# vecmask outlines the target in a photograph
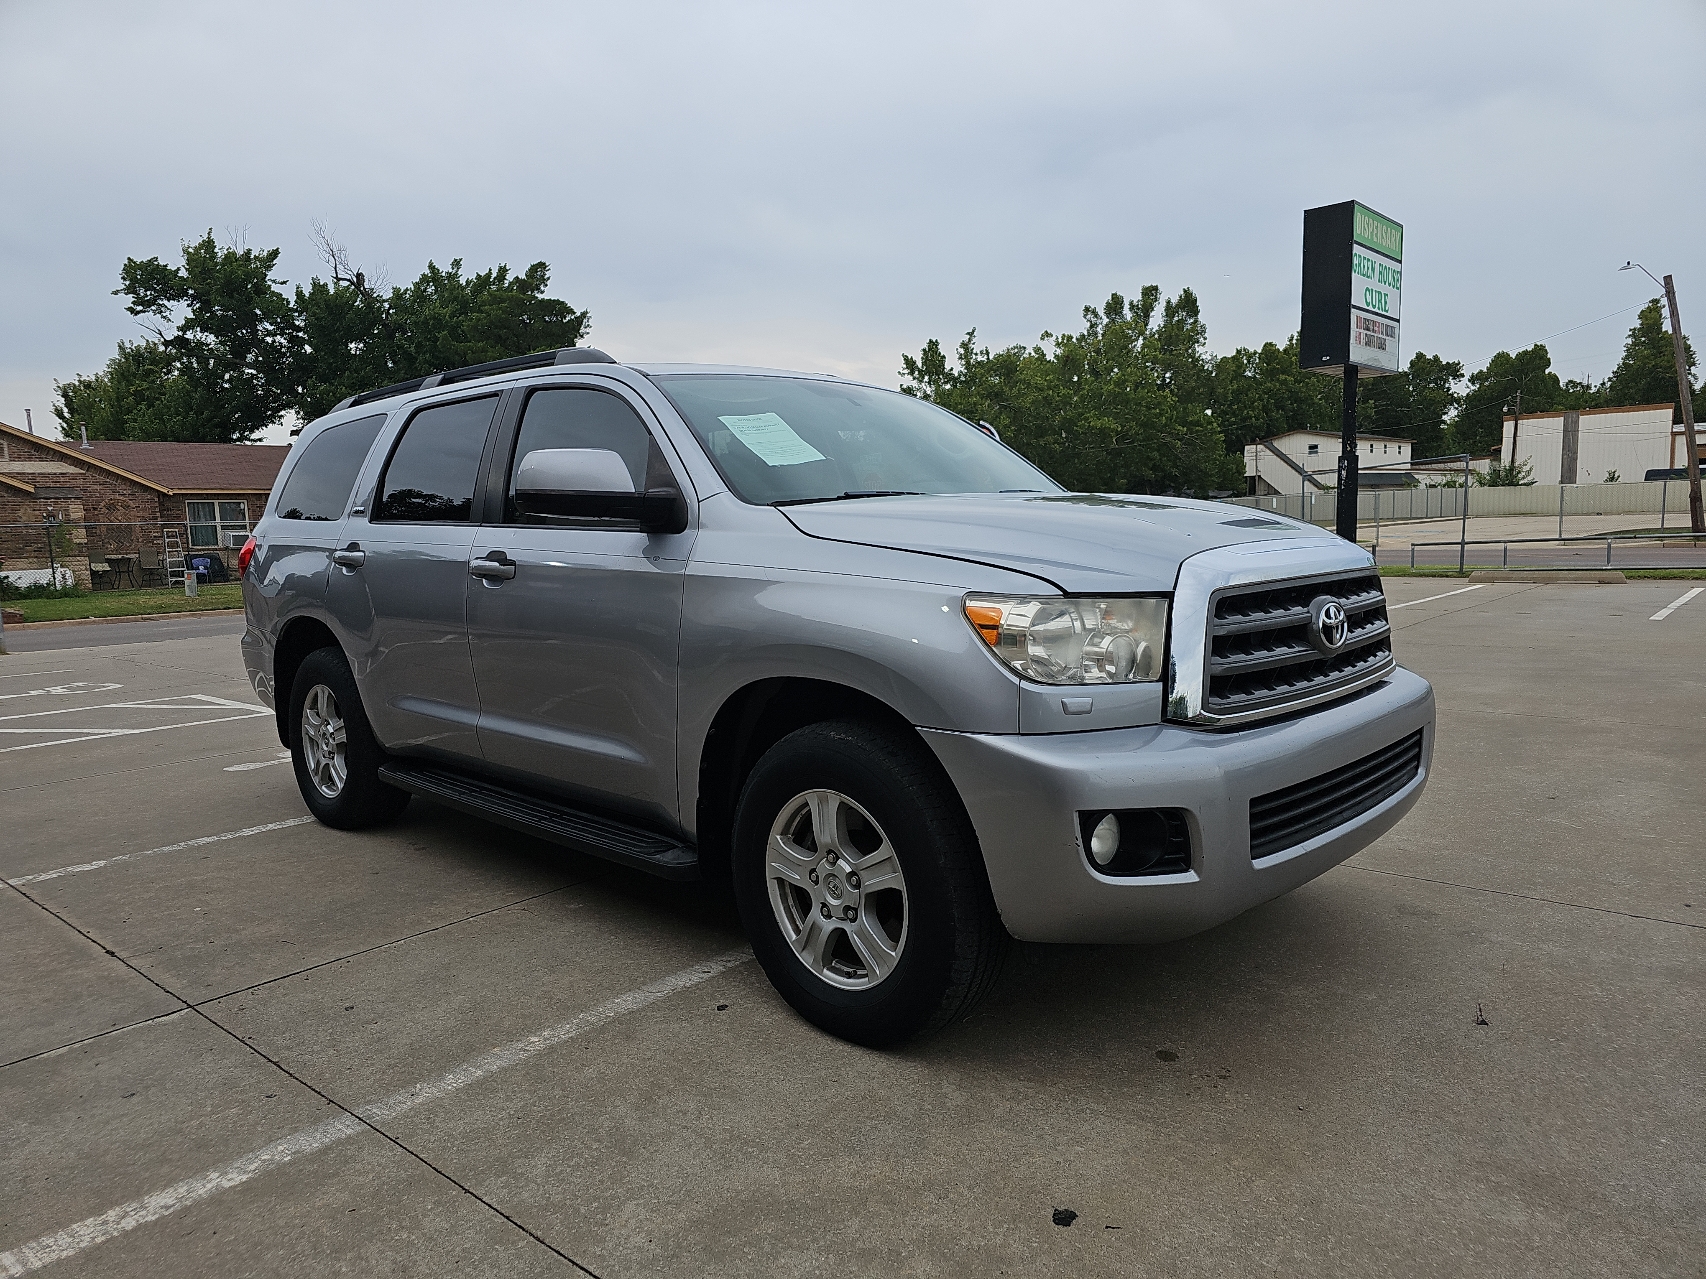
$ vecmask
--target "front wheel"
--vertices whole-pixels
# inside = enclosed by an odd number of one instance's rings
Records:
[[[836,722],[808,726],[784,738],[763,755],[746,782],[736,813],[733,852],[736,899],[757,957],[776,989],[802,1016],[833,1035],[875,1047],[941,1028],[964,1016],[991,987],[1009,941],[994,909],[974,832],[951,785],[915,734],[876,725]]]
[[[386,758],[368,723],[350,667],[340,651],[329,646],[312,652],[299,667],[291,688],[288,718],[293,766],[300,790],[309,809],[322,824],[345,829],[363,829],[393,820],[408,803],[409,795],[380,781],[378,771]]]

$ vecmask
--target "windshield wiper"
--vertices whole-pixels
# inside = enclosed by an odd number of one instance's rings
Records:
[[[924,494],[914,491],[890,490],[869,490],[865,491],[847,491],[835,496],[816,497],[778,500],[769,504],[775,507],[821,503],[866,498],[897,496],[915,496]]]

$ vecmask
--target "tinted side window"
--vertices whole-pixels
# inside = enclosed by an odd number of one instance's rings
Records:
[[[372,519],[421,522],[469,521],[480,459],[498,397],[490,397],[423,409],[409,421],[386,469]]]
[[[280,497],[276,514],[283,518],[317,521],[332,521],[342,518],[361,466],[386,418],[385,413],[330,427],[312,439],[291,471]]]
[[[527,400],[512,460],[505,518],[509,523],[529,520],[514,509],[514,476],[523,459],[535,449],[606,449],[620,454],[638,491],[674,483],[644,424],[630,406],[615,394],[588,388],[563,388],[535,391]]]

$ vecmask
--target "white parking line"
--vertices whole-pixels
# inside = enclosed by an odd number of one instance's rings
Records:
[[[230,1162],[0,1254],[0,1271],[14,1278],[61,1260],[242,1183],[270,1169],[367,1130],[369,1126],[448,1095],[504,1069],[521,1063],[548,1049],[697,984],[753,958],[744,946],[619,996],[583,1014],[476,1057],[441,1076],[417,1084],[355,1110],[292,1134]]]
[[[15,673],[0,675],[0,679],[23,678],[60,673],[75,673],[73,668],[56,668],[51,670]]]
[[[7,879],[8,885],[21,886],[36,883],[154,855],[198,847],[226,840],[302,825],[316,820],[311,816],[295,818],[198,838],[152,849],[64,867],[45,872]]]
[[[1388,606],[1388,610],[1407,607],[1441,599],[1479,589],[1483,589],[1486,584],[1481,583],[1436,595]]]
[[[0,734],[67,734],[55,740],[31,742],[15,746],[0,747],[0,753],[4,753],[113,737],[129,736],[201,726],[245,718],[269,716],[275,713],[255,703],[244,703],[207,694],[185,694],[157,699],[0,716],[0,723],[24,720],[35,720],[57,715],[82,714],[106,710],[132,710],[185,711],[213,708],[235,710],[242,713],[213,718],[132,728],[81,727],[63,728],[47,726],[0,727]]]
[[[290,761],[291,757],[290,752],[280,752],[276,758],[265,760],[238,764],[224,767],[222,771],[236,772],[252,770],[281,764]]]
[[[1652,616],[1649,620],[1657,621],[1665,619],[1672,613],[1706,591],[1706,587],[1698,587],[1690,590]]]

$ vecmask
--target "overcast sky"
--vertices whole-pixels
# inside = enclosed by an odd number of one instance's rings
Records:
[[[0,420],[52,432],[52,381],[95,371],[137,327],[111,292],[125,256],[177,258],[179,242],[206,231],[283,251],[278,272],[294,283],[320,270],[309,235],[316,218],[333,228],[358,262],[405,283],[428,261],[552,266],[553,294],[592,311],[591,342],[626,360],[714,360],[830,371],[898,385],[899,354],[970,329],[997,346],[1076,326],[1082,305],[1150,283],[1198,291],[1214,351],[1283,339],[1298,326],[1301,210],[1355,198],[1406,224],[1403,346],[1467,362],[1546,338],[1564,376],[1605,376],[1651,283],[1615,269],[1628,257],[1676,275],[1686,328],[1706,333],[1705,132],[1706,5],[1697,0],[1631,3],[1191,4],[502,4],[218,4],[0,0]]]

